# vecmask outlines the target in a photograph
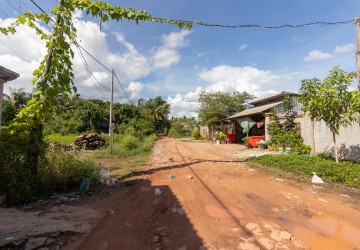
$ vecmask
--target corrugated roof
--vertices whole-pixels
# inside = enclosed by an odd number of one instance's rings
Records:
[[[245,110],[227,118],[228,119],[238,118],[240,117],[257,114],[261,113],[265,111],[282,103],[282,101],[278,101],[280,102],[276,102],[260,106],[248,109]]]
[[[293,96],[297,96],[300,94],[284,91],[282,91],[282,92],[274,94],[269,96],[265,96],[260,98],[257,98],[253,100],[248,101],[246,104],[249,104],[254,105],[267,103],[282,100],[286,95]]]

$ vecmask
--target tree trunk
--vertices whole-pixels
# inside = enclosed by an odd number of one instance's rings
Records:
[[[335,155],[336,163],[339,164],[338,147],[337,149],[336,140],[336,135],[334,131],[333,134],[333,139],[334,147]]]
[[[315,121],[312,121],[313,131],[313,139],[312,137],[313,141],[313,145],[312,152],[315,157],[316,155],[316,138],[315,140],[316,132],[316,126]]]

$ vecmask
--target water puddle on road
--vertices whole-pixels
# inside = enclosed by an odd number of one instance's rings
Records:
[[[306,241],[310,245],[312,249],[356,249],[360,248],[360,228],[347,222],[335,217],[323,213],[314,216],[310,219],[308,219],[306,225],[303,227],[294,227],[293,232],[300,238]]]

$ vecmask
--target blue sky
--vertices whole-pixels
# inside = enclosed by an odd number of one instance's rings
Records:
[[[200,91],[219,91],[231,93],[235,91],[247,91],[257,96],[267,95],[282,90],[297,92],[302,79],[317,77],[322,79],[334,65],[339,65],[348,71],[355,71],[355,33],[354,24],[319,27],[272,29],[260,29],[252,28],[236,29],[196,26],[190,31],[180,30],[177,26],[162,24],[123,22],[106,22],[101,32],[98,26],[98,20],[77,11],[74,21],[78,29],[78,42],[109,68],[114,68],[125,89],[132,100],[153,97],[160,95],[172,105],[172,115],[177,116],[185,115],[196,116],[198,107],[197,96]],[[287,0],[260,0],[254,1],[232,0],[225,1],[185,0],[178,1],[162,0],[135,0],[130,1],[107,1],[112,4],[148,11],[153,17],[165,17],[173,19],[194,20],[220,24],[250,24],[269,25],[300,24],[319,21],[333,22],[350,20],[360,15],[360,1],[356,0],[341,1],[335,0]],[[24,87],[27,91],[31,91],[31,71],[36,68],[45,52],[45,48],[32,31],[24,27],[14,36],[0,36],[0,64],[21,74],[20,78],[6,85],[17,88]],[[108,90],[100,86],[97,81],[106,86],[110,86],[110,74],[89,57],[84,55],[94,77],[90,76],[84,69],[82,62],[77,52],[74,59],[75,81],[81,95],[86,98],[108,99]],[[14,17],[19,14],[16,9],[35,12],[40,12],[29,0],[2,0],[0,4],[0,25],[10,24],[11,19],[6,16]],[[47,11],[55,4],[55,0],[36,0],[38,4]],[[124,103],[128,101],[117,84],[115,100]],[[50,32],[49,27],[42,27]],[[15,8],[7,2],[14,4]]]

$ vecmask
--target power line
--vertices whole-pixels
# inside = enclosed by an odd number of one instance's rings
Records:
[[[51,17],[51,16],[46,13],[35,1],[31,0],[30,0],[40,11],[49,16],[50,19],[54,22],[55,22]]]
[[[250,24],[230,25],[211,23],[202,22],[185,20],[180,20],[161,18],[153,18],[153,20],[161,22],[167,21],[168,22],[179,23],[195,25],[210,27],[231,28],[255,28],[270,29],[291,28],[309,27],[330,26],[346,24],[350,24],[354,22],[356,20],[354,19],[344,21],[328,22],[322,21],[299,24],[293,25],[295,24],[273,25],[266,25]]]
[[[104,88],[108,90],[105,86],[100,83],[94,75],[87,63],[86,60],[83,55],[79,47],[76,46],[76,48],[82,61],[84,67],[89,76],[92,83],[96,89],[97,91],[106,96],[106,94],[99,89],[95,83],[93,79],[94,79]]]
[[[93,59],[98,63],[104,68],[108,71],[111,72],[113,71],[111,70],[102,63],[97,59],[89,52],[84,48],[75,40],[74,43],[75,45],[80,47],[85,52]]]
[[[21,0],[19,1],[22,2],[25,7],[27,7],[27,9],[28,9],[31,14],[32,12],[30,8],[26,3],[25,1]]]
[[[19,9],[14,6],[9,0],[5,0],[20,14],[21,15],[22,14],[19,10]]]
[[[117,80],[117,81],[121,88],[123,92],[129,101],[130,103],[134,105],[134,102],[130,99],[122,85],[116,74],[117,73],[114,73],[115,77]]]
[[[0,8],[0,10],[3,14],[9,18],[11,18],[9,15]]]
[[[4,43],[1,41],[0,42],[2,44],[15,54],[22,60],[30,64],[30,63],[32,63],[27,60],[22,56],[14,50],[12,49]]]

